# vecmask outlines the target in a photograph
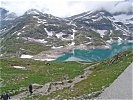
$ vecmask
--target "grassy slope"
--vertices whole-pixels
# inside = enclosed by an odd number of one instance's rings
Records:
[[[19,39],[15,39],[18,37],[14,36],[10,37],[12,38],[8,38],[1,41],[1,45],[4,46],[1,50],[1,53],[6,53],[4,52],[9,53],[15,53],[24,54],[28,54],[32,55],[37,54],[43,51],[48,50],[51,48],[48,46],[46,46],[40,43],[27,41],[21,38],[21,36]]]
[[[48,62],[36,61],[27,59],[9,58],[1,58],[0,61],[1,59],[0,67],[1,71],[0,75],[1,77],[0,81],[4,81],[2,82],[3,86],[2,85],[1,89],[0,93],[4,91],[9,91],[13,93],[14,94],[18,91],[20,87],[25,87],[27,90],[28,85],[32,83],[44,84],[48,82],[60,80],[62,80],[65,78],[62,76],[68,75],[68,79],[74,78],[74,77],[83,73],[83,69],[87,66],[85,65],[74,62],[61,62],[63,63],[55,62]],[[26,70],[16,69],[12,67],[14,66],[22,66],[26,67]]]
[[[89,66],[89,64],[81,64],[74,62],[64,62],[60,63],[56,62],[44,62],[31,60],[27,59],[7,58],[1,58],[1,73],[2,79],[0,80],[4,80],[4,85],[5,86],[1,87],[1,92],[6,91],[11,91],[15,90],[16,91],[21,87],[26,87],[31,83],[36,83],[43,84],[47,82],[61,80],[65,78],[62,76],[68,75],[69,80],[70,79],[73,78],[78,75],[83,73],[83,69]],[[133,55],[131,50],[120,53],[116,56],[113,57],[113,58],[100,62],[100,64],[91,69],[93,71],[91,75],[85,80],[76,84],[73,88],[69,88],[69,87],[62,90],[57,91],[47,96],[43,96],[43,97],[38,96],[32,97],[32,100],[37,99],[35,98],[40,98],[40,100],[46,100],[50,99],[57,97],[58,100],[60,100],[65,99],[63,98],[69,99],[73,97],[77,97],[83,95],[84,95],[97,91],[101,90],[102,86],[106,87],[110,85],[127,67],[133,60]],[[25,66],[27,70],[14,69],[12,66]],[[30,100],[30,98],[27,99]]]
[[[58,100],[67,99],[69,100],[70,98],[77,97],[83,95],[84,95],[97,91],[101,90],[103,86],[106,87],[107,87],[122,73],[128,66],[133,60],[133,55],[132,51],[127,51],[122,53],[121,53],[118,55],[113,57],[113,58],[106,60],[102,62],[100,62],[100,64],[96,66],[92,69],[93,71],[93,73],[88,77],[89,78],[85,80],[76,84],[73,88],[66,88],[62,90],[57,91],[47,96],[44,96],[39,99],[40,100],[49,100],[47,99],[51,100],[53,98],[57,97]],[[110,63],[114,60],[117,60],[112,63]]]

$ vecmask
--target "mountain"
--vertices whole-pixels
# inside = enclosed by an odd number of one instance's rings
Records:
[[[1,52],[3,55],[10,56],[20,56],[23,54],[29,54],[34,55],[40,53],[40,52],[59,48],[66,48],[72,46],[75,48],[79,47],[83,45],[87,48],[91,46],[99,46],[103,45],[107,46],[108,45],[112,42],[118,41],[118,42],[130,40],[132,39],[132,26],[133,24],[129,25],[123,22],[124,21],[119,21],[116,17],[119,15],[114,15],[104,10],[94,11],[90,11],[77,15],[67,18],[60,18],[49,14],[45,14],[35,9],[30,9],[21,16],[18,17],[11,20],[7,20],[5,21],[9,23],[3,24],[2,22],[1,33]],[[128,19],[133,21],[133,18]],[[4,11],[2,11],[6,13],[8,12]]]
[[[12,26],[11,23],[16,17],[17,19],[17,15],[13,12],[10,12],[7,10],[3,8],[0,8],[0,27],[1,25],[0,30],[1,32],[6,31],[8,29]],[[1,36],[1,33],[0,34]]]
[[[0,8],[0,16],[1,20],[14,20],[17,16],[14,12],[10,12],[7,10],[3,8]]]
[[[126,12],[128,13],[124,12],[114,13],[113,15],[115,19],[119,22],[123,23],[129,28],[130,32],[133,32],[133,11],[129,11],[131,12]]]

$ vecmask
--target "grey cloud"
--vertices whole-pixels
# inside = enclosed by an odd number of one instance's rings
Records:
[[[112,13],[123,11],[126,12],[132,10],[132,4],[131,0],[126,1],[128,0],[121,2],[123,1],[117,2],[119,1],[70,1],[64,0],[66,1],[60,0],[61,1],[55,0],[28,0],[22,1],[24,0],[18,0],[14,1],[8,0],[10,1],[1,1],[1,6],[5,8],[10,11],[17,13],[19,15],[21,15],[26,11],[33,8],[41,11],[45,13],[48,13],[57,16],[61,17],[65,17],[74,15],[87,11],[100,9],[104,9]]]

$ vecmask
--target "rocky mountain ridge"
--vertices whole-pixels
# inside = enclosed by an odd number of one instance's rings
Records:
[[[114,41],[120,42],[125,41],[132,40],[132,36],[133,24],[130,22],[133,21],[133,20],[132,16],[128,15],[127,19],[125,21],[127,22],[123,22],[117,19],[122,14],[113,15],[105,10],[93,11],[84,12],[84,13],[67,18],[60,18],[49,14],[45,14],[35,9],[30,9],[21,16],[17,17],[13,17],[15,18],[11,20],[5,20],[5,18],[1,17],[1,18],[3,22],[1,22],[1,44],[1,51],[2,55],[15,55],[19,56],[22,54],[32,54],[32,55],[40,53],[40,52],[55,49],[62,48],[70,46],[77,46],[84,45],[89,48],[91,46],[95,46],[108,45],[112,42],[116,42]]]

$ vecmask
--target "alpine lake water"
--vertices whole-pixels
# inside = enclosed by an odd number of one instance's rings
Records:
[[[55,60],[56,61],[60,62],[67,61],[80,61],[91,62],[103,60],[111,57],[115,55],[120,52],[130,49],[132,49],[133,47],[133,43],[120,43],[122,44],[116,43],[112,43],[111,46],[111,48],[105,49],[97,49],[85,50],[75,49],[71,51],[64,54]]]

